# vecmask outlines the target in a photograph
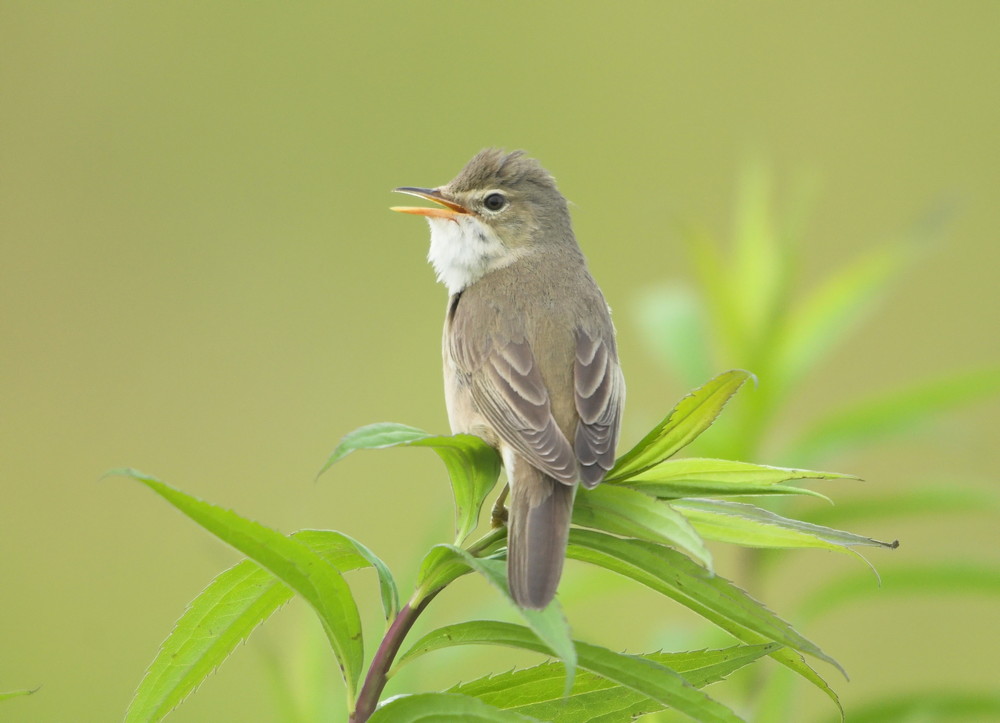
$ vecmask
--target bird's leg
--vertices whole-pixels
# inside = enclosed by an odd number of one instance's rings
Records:
[[[491,528],[498,528],[506,524],[508,519],[508,511],[504,504],[509,492],[509,484],[506,484],[492,507],[491,516]]]

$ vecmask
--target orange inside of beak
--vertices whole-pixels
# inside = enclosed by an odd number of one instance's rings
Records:
[[[436,218],[453,219],[457,216],[470,213],[463,206],[444,198],[435,190],[420,189],[407,187],[401,187],[393,190],[431,201],[440,205],[435,207],[421,207],[399,206],[389,207],[392,211]]]
[[[394,206],[389,209],[396,212],[425,216],[428,217],[452,219],[464,213],[447,208],[439,207],[420,207]]]

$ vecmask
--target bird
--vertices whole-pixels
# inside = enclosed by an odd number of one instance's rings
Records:
[[[551,174],[525,152],[488,148],[475,155],[450,183],[434,188],[400,187],[393,190],[436,203],[431,207],[397,206],[391,210],[425,217],[430,227],[429,261],[448,293],[442,344],[446,405],[452,433],[477,435],[499,452],[508,482],[507,578],[510,595],[521,608],[544,609],[554,598],[562,573],[577,486],[596,487],[613,465],[625,397],[625,387],[610,310],[574,236],[568,204]]]

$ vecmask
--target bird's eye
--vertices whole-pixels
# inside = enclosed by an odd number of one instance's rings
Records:
[[[483,202],[484,206],[487,210],[495,212],[501,210],[506,205],[507,201],[504,195],[495,191],[486,196]]]

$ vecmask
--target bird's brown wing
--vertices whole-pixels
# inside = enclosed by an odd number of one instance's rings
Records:
[[[473,399],[481,413],[490,423],[497,435],[538,469],[561,482],[572,485],[579,478],[577,464],[572,446],[560,429],[552,413],[549,394],[529,344],[526,340],[509,342],[491,349],[483,360],[480,374],[476,375],[470,389]]]
[[[606,338],[599,334],[592,335],[579,328],[576,332],[576,351],[574,367],[574,381],[575,403],[579,418],[574,441],[574,452],[579,464],[581,482],[588,488],[596,486],[613,465],[625,393],[625,388],[612,337]]]

